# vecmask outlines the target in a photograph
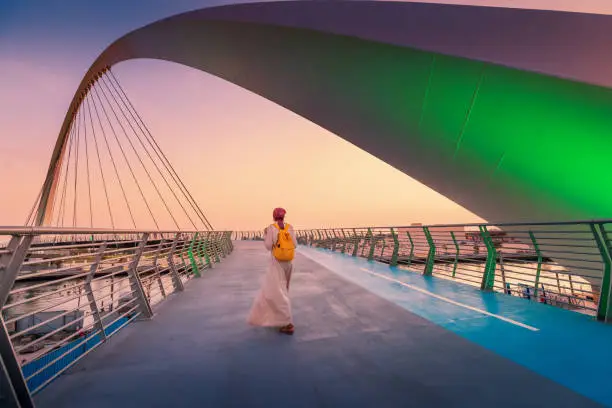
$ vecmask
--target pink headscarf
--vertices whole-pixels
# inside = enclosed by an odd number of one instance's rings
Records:
[[[284,219],[286,212],[286,210],[282,208],[275,208],[273,211],[273,220],[278,223],[278,226],[282,229],[284,229]]]

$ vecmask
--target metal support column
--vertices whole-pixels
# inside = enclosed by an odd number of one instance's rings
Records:
[[[539,284],[541,272],[543,257],[538,244],[535,236],[533,232],[529,230],[529,235],[533,246],[535,251],[538,258],[537,262],[537,266],[534,284],[534,298],[537,302],[539,289]],[[504,290],[505,288],[505,282],[504,284]]]
[[[337,238],[336,234],[335,229],[332,229],[331,232],[333,236],[332,239],[332,251],[336,251],[337,242]]]
[[[142,315],[146,318],[151,318],[153,314],[150,303],[145,294],[138,271],[138,265],[147,242],[149,234],[147,233],[142,234],[140,242],[137,248],[132,261],[129,267],[128,272],[132,293],[136,295],[139,303]]]
[[[342,238],[343,242],[341,253],[345,255],[347,242],[347,237],[344,229],[341,229],[342,234]]]
[[[220,238],[219,233],[215,232],[211,234],[213,238],[212,243],[213,241],[213,250],[215,257],[216,263],[220,263],[221,262],[220,253],[219,242],[220,244]]]
[[[212,261],[210,266],[213,268],[215,263],[219,263],[220,261],[218,253],[217,242],[217,234],[214,232],[208,232],[205,239],[206,243],[206,247],[208,251],[204,251],[204,253],[208,253],[209,257]]]
[[[495,248],[490,234],[486,226],[481,225],[479,227],[482,239],[484,243],[487,250],[487,256],[485,265],[485,269],[482,280],[481,285],[481,290],[485,291],[489,291],[493,290],[495,281],[495,274],[497,259],[497,252]]]
[[[392,257],[391,256],[390,266],[393,267],[398,265],[399,250],[400,244],[398,237],[394,229],[395,228],[391,228],[391,232],[393,239],[394,243]]]
[[[196,245],[197,251],[196,251],[199,258],[202,266],[202,270],[210,268],[210,269],[214,268],[213,262],[210,261],[213,255],[213,249],[211,237],[211,232],[204,232],[200,234],[200,235]]]
[[[185,252],[186,242],[182,244],[182,248],[180,252],[179,251],[181,261],[182,261],[183,266],[183,270],[186,276],[188,277],[189,271],[189,266],[185,256]]]
[[[91,282],[95,275],[107,246],[105,241],[100,247],[93,264],[91,264],[89,274],[87,275],[84,287],[86,294],[94,320],[94,326],[99,332],[103,343],[106,339],[106,335],[97,303],[92,289]]]
[[[456,272],[458,264],[458,262],[460,254],[460,248],[453,231],[449,231],[456,249],[455,259],[454,262],[452,275],[453,279],[456,275]]]
[[[423,227],[423,230],[428,243],[429,249],[427,257],[423,274],[429,276],[433,274],[433,269],[435,261],[436,248],[435,243],[428,227]]]
[[[201,251],[200,253],[204,255],[204,259],[207,268],[214,268],[214,260],[211,261],[211,259],[213,248],[211,244],[211,238],[210,240],[211,233],[205,233],[204,238],[202,239],[200,247]]]
[[[158,262],[161,253],[165,242],[164,237],[160,238],[160,242],[153,259],[153,267],[157,282],[160,289],[160,292],[163,298],[166,298],[167,296],[161,277],[161,274]]]
[[[5,393],[9,403],[19,408],[33,408],[34,406],[28,387],[15,354],[10,337],[2,316],[0,312],[0,367],[8,389]],[[25,257],[33,239],[33,236],[13,236],[6,248],[7,253],[0,256],[0,308],[5,305]],[[1,399],[6,399],[3,394]]]
[[[612,304],[611,300],[612,294],[612,281],[611,277],[612,261],[612,253],[606,231],[604,228],[603,224],[591,224],[590,227],[602,258],[603,267],[602,276],[602,281],[598,305],[597,312],[597,319],[606,322],[612,320]]]
[[[194,251],[198,237],[199,233],[195,233],[188,250],[188,257],[191,263],[192,268],[192,272],[196,278],[202,277],[201,276],[198,265],[197,263],[194,255]]]
[[[368,240],[368,236],[367,231],[365,232],[360,231],[359,233],[359,237],[361,244],[362,244],[360,254],[359,252],[358,256],[363,257],[365,257],[365,253]]]
[[[368,261],[372,261],[374,257],[375,246],[376,244],[376,239],[371,229],[369,227],[368,229],[368,233],[370,240],[370,248],[368,256]]]
[[[170,249],[167,259],[170,270],[170,272],[175,291],[184,291],[184,286],[179,274],[176,266],[174,261],[175,253],[180,237],[180,233],[177,233]]]
[[[498,254],[498,258],[500,267],[500,274],[502,282],[504,293],[511,295],[512,291],[508,289],[506,278],[504,262],[503,256],[503,252],[500,251]]]
[[[413,240],[409,231],[406,231],[406,233],[410,243],[410,250],[409,257],[407,262],[407,266],[409,266],[413,263],[412,262],[414,255],[414,250],[415,246]]]
[[[227,257],[232,251],[232,247],[231,232],[224,232],[223,235],[223,239],[224,257]]]
[[[228,242],[231,242],[231,238],[229,241],[227,237],[227,232],[220,232],[220,245],[222,256],[224,259],[228,256],[230,252]]]
[[[357,256],[359,247],[360,239],[355,229],[353,229],[353,240],[354,244],[353,249],[352,256],[355,257]]]

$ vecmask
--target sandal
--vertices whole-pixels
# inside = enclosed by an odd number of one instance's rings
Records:
[[[288,334],[289,335],[293,335],[294,333],[294,325],[292,324],[288,324],[288,325],[281,327],[279,330],[280,333]]]

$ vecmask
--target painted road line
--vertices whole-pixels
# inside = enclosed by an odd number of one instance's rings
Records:
[[[539,331],[539,329],[529,325],[496,314],[461,303],[415,286],[375,272],[364,268],[359,269],[363,271],[380,278],[396,283],[432,297],[460,307],[486,315],[506,322],[532,331]]]

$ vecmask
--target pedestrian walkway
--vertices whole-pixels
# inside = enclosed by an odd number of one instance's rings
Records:
[[[612,326],[596,321],[593,317],[547,305],[495,292],[484,292],[470,286],[397,268],[391,268],[387,265],[324,250],[302,247],[301,252],[336,274],[393,303],[472,342],[503,356],[579,393],[608,406],[612,406],[612,390],[608,385],[608,379],[612,378],[612,346]]]
[[[188,284],[184,293],[161,304],[152,320],[138,322],[127,327],[35,397],[38,407],[266,407],[277,406],[300,407],[537,407],[551,405],[558,407],[595,407],[599,404],[441,325],[370,289],[341,275],[356,276],[355,267],[368,269],[344,258],[345,270],[336,260],[343,258],[303,247],[298,254],[291,290],[296,328],[295,336],[282,335],[272,330],[248,327],[245,321],[268,258],[261,242],[239,241],[226,261]],[[410,291],[403,286],[361,270],[361,274],[398,287],[396,298]]]

